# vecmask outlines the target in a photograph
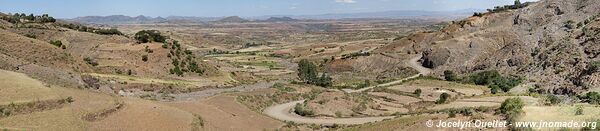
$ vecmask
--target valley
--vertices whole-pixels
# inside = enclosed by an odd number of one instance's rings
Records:
[[[594,123],[600,121],[600,92],[600,62],[598,40],[600,34],[599,3],[592,0],[542,0],[535,2],[517,2],[467,14],[426,12],[432,15],[404,15],[400,17],[385,17],[316,19],[317,17],[344,16],[349,14],[264,18],[236,16],[218,17],[158,17],[114,15],[110,16],[86,16],[68,19],[56,19],[49,14],[0,13],[0,130],[117,130],[122,131],[205,130],[209,131],[232,130],[320,130],[346,130],[350,131],[389,130],[597,130],[595,124],[578,127],[520,127],[515,123],[537,121]],[[503,121],[511,125],[461,128],[431,126],[438,121]]]

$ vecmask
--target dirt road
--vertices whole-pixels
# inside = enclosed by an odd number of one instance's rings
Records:
[[[337,124],[362,124],[370,122],[381,121],[385,119],[389,119],[394,118],[394,116],[378,117],[374,117],[352,118],[333,118],[329,119],[325,118],[315,118],[303,117],[296,114],[290,112],[290,111],[296,104],[305,102],[302,100],[300,101],[296,101],[278,105],[269,107],[265,109],[264,114],[266,114],[271,117],[281,120],[286,121],[292,121],[298,123],[324,124],[326,125]]]
[[[381,121],[385,119],[389,119],[394,118],[394,116],[376,117],[349,118],[329,118],[331,119],[323,118],[315,118],[303,117],[291,112],[292,109],[296,104],[305,102],[302,100],[300,101],[296,101],[282,104],[269,107],[264,110],[264,114],[280,120],[287,121],[292,121],[298,123],[324,124],[362,124],[372,122]],[[428,75],[431,71],[431,70],[422,66],[418,61],[423,55],[419,55],[408,62],[408,64],[419,72],[419,74],[410,77],[395,81],[365,88],[356,90],[343,90],[349,93],[365,91],[372,88],[380,86],[387,86],[397,84],[409,79],[417,77],[421,75]]]

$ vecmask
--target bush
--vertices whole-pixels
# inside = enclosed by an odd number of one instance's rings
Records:
[[[63,45],[62,41],[58,40],[51,40],[49,43],[57,47],[61,48]]]
[[[480,85],[490,85],[487,87],[490,87],[493,91],[496,87],[500,89],[505,92],[507,92],[514,87],[518,85],[522,82],[522,79],[518,77],[514,76],[504,76],[500,75],[497,71],[493,70],[488,70],[490,71],[484,71],[470,75],[468,81],[475,84]]]
[[[434,103],[438,104],[442,104],[446,103],[448,99],[450,96],[448,93],[442,93],[439,97],[439,99]]]
[[[457,75],[452,71],[448,70],[447,70],[445,71],[444,72],[444,77],[446,81],[458,81],[459,79]]]
[[[59,26],[70,29],[82,32],[86,32],[93,33],[101,35],[123,35],[123,33],[118,30],[114,28],[108,29],[97,28],[89,27],[82,25],[75,24],[69,23],[71,24],[58,24]]]
[[[500,90],[500,88],[496,85],[490,85],[489,88],[491,89],[491,93],[493,94],[497,94]]]
[[[160,32],[156,30],[144,30],[137,32],[134,36],[134,37],[138,42],[139,43],[157,42],[161,42],[162,43],[166,42],[166,38],[167,39],[164,35],[163,37]]]
[[[552,94],[548,95],[547,95],[545,100],[547,105],[555,105],[561,103],[562,101],[558,96],[554,95],[550,95]]]
[[[588,74],[592,74],[596,72],[600,71],[600,61],[593,61],[589,63],[588,62],[587,69],[586,73]]]
[[[417,89],[412,93],[414,94],[418,97],[421,95],[422,91],[421,89]]]
[[[303,108],[302,104],[298,103],[294,108],[294,112],[299,115],[302,116],[312,116],[314,115],[314,111],[306,109]]]
[[[148,56],[146,55],[142,55],[142,61],[147,62],[148,60]]]
[[[523,109],[524,105],[523,101],[519,98],[511,98],[507,99],[503,102],[498,110],[501,114],[505,115],[505,116],[509,122],[514,122],[517,118],[523,112],[522,107]]]
[[[583,115],[584,114],[583,111],[583,107],[581,106],[577,106],[575,113],[575,115]]]
[[[584,100],[589,103],[592,104],[596,104],[596,105],[600,104],[600,94],[597,92],[589,92],[584,96],[583,96],[582,100]]]

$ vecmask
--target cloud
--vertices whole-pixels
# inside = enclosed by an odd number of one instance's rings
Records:
[[[340,3],[356,3],[356,1],[352,0],[335,0],[335,2]]]

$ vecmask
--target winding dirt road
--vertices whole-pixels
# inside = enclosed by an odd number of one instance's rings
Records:
[[[278,105],[272,106],[265,109],[264,113],[271,117],[281,120],[286,121],[292,121],[296,123],[300,123],[323,124],[327,125],[334,124],[362,124],[370,122],[381,121],[385,119],[389,119],[394,118],[394,116],[378,117],[374,117],[352,118],[333,118],[329,119],[323,118],[317,118],[303,117],[293,113],[291,113],[292,108],[298,103],[302,103],[306,100],[301,100],[299,101],[295,101]]]
[[[381,121],[385,119],[390,119],[395,117],[393,116],[372,117],[350,118],[317,118],[303,117],[291,112],[294,106],[299,103],[302,103],[306,100],[301,100],[299,101],[295,101],[287,103],[276,105],[266,108],[263,113],[271,117],[284,121],[292,121],[298,123],[321,124],[362,124],[372,122]],[[420,75],[427,75],[432,71],[427,68],[422,66],[418,61],[423,55],[419,55],[408,62],[408,64],[419,72],[419,74],[410,77],[395,81],[365,88],[356,90],[343,90],[349,93],[365,91],[372,88],[380,86],[387,86],[397,84],[409,79],[418,77]]]

